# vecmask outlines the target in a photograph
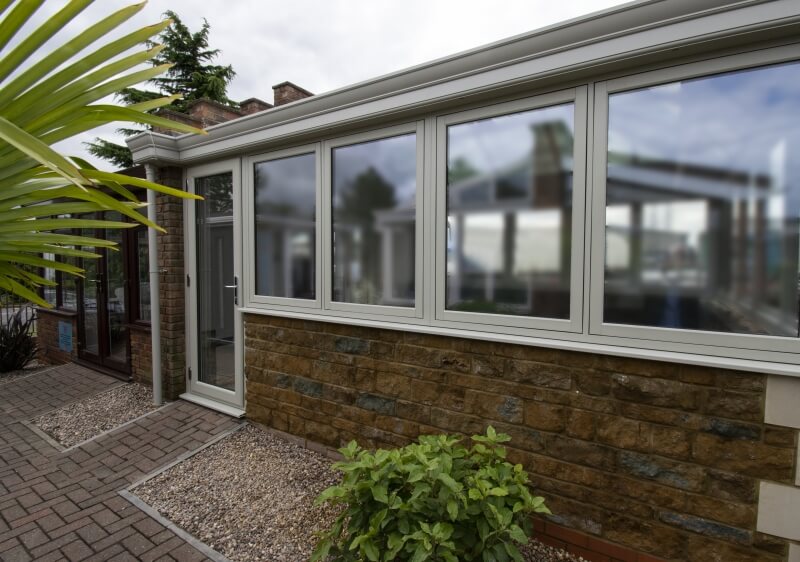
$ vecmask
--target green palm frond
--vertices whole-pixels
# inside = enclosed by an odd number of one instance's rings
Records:
[[[169,26],[170,19],[136,30],[117,39],[102,41],[144,8],[144,3],[128,6],[90,25],[55,49],[43,53],[43,47],[93,1],[73,0],[22,38],[20,31],[42,5],[44,0],[0,0],[0,288],[43,306],[49,306],[37,293],[38,287],[53,284],[37,273],[40,268],[51,268],[69,275],[82,275],[82,270],[63,258],[96,258],[95,248],[113,248],[115,244],[88,236],[63,233],[101,228],[127,228],[140,224],[160,229],[141,212],[143,205],[128,187],[134,186],[181,198],[197,198],[185,192],[137,178],[98,170],[79,158],[64,156],[52,148],[52,144],[109,123],[123,122],[156,126],[182,132],[204,134],[201,130],[145,112],[175,102],[175,95],[122,107],[98,102],[113,93],[151,79],[171,68],[168,63],[141,70],[138,66],[162,54],[162,47],[148,41]],[[79,218],[111,210],[130,220],[114,221]]]

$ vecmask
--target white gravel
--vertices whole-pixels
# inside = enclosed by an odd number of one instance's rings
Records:
[[[336,510],[326,505],[313,507],[313,501],[321,491],[337,482],[339,477],[330,467],[331,461],[326,457],[271,434],[253,425],[248,426],[133,489],[136,495],[159,511],[162,515],[218,552],[235,562],[296,562],[308,560],[316,542],[315,533],[328,527],[336,516]],[[524,548],[523,556],[527,562],[586,562],[581,558],[534,541]]]
[[[32,420],[34,424],[51,436],[64,447],[70,447],[110,430],[154,410],[152,391],[149,387],[135,383],[130,383],[88,397],[41,416]]]
[[[135,494],[176,524],[231,560],[238,561],[299,561],[308,559],[315,544],[314,533],[327,527],[335,517],[335,511],[327,505],[314,507],[312,502],[322,490],[336,483],[338,477],[330,468],[331,461],[323,456],[250,425],[134,489]]]

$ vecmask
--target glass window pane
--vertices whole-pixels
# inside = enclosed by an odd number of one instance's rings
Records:
[[[42,289],[44,300],[49,304],[55,306],[57,303],[57,286],[43,286]],[[57,277],[56,274],[56,270],[52,268],[44,268],[43,273],[43,277],[49,281],[56,282]],[[45,253],[42,257],[47,260],[55,260],[55,255],[51,253]]]
[[[447,248],[446,309],[451,310],[568,319],[570,315],[570,273],[571,253],[574,104],[565,104],[449,126],[447,132]]]
[[[63,309],[73,310],[77,310],[77,288],[79,277],[62,272],[57,274],[57,279],[59,282],[60,298],[59,307]],[[57,257],[57,259],[73,266],[80,267],[80,259],[72,256]],[[77,233],[70,229],[55,231],[60,234],[71,235]],[[59,215],[59,218],[70,218],[70,215]],[[72,245],[67,248],[74,248]]]
[[[800,210],[800,64],[794,63],[682,81],[611,95],[609,101],[604,322],[732,333],[798,337],[798,214]]]
[[[316,154],[310,153],[255,164],[255,223],[256,291],[258,295],[306,299],[316,299]]]
[[[63,273],[60,275],[61,281],[61,308],[71,310],[77,310],[77,288],[78,278],[73,275]],[[74,266],[78,266],[78,259],[74,257],[65,257],[64,261],[69,264]]]
[[[415,265],[416,173],[416,134],[408,134],[334,149],[332,166],[333,268],[333,300],[340,302],[414,307],[415,301]]]
[[[151,321],[150,291],[149,268],[149,257],[148,230],[146,229],[138,229],[136,233],[136,241],[138,284],[138,309],[137,314],[138,320],[147,322]]]

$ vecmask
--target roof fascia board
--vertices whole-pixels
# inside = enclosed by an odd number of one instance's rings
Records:
[[[449,66],[441,79],[419,84],[419,77],[406,80],[411,85],[368,97],[370,88],[378,80],[312,98],[281,108],[212,127],[208,137],[189,136],[169,137],[172,150],[177,151],[181,162],[194,162],[234,151],[247,151],[250,147],[337,125],[369,118],[376,115],[417,108],[451,97],[499,88],[540,78],[687,44],[800,20],[800,6],[793,0],[752,1],[721,4],[712,0],[671,0],[630,4],[600,13],[599,33],[593,16],[508,40],[431,64]],[[561,34],[561,46],[543,52],[540,40],[538,46],[527,43],[557,31]],[[621,18],[624,29],[607,35],[608,17]],[[419,71],[389,75],[383,81],[396,81],[404,74],[408,77],[429,69],[426,65]],[[471,59],[472,70],[456,74],[466,59]],[[520,45],[526,45],[528,57],[514,57]],[[587,37],[586,26],[592,27],[595,35]],[[143,161],[138,151],[134,150],[135,161]],[[131,146],[137,146],[139,139],[135,136]],[[664,19],[669,13],[673,16],[667,24]],[[695,9],[689,14],[687,3]],[[506,58],[496,56],[501,52]],[[503,61],[490,65],[495,60]]]

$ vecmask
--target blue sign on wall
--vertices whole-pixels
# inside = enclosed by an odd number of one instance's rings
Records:
[[[71,353],[73,348],[72,322],[58,321],[58,333],[59,349],[64,352]]]

